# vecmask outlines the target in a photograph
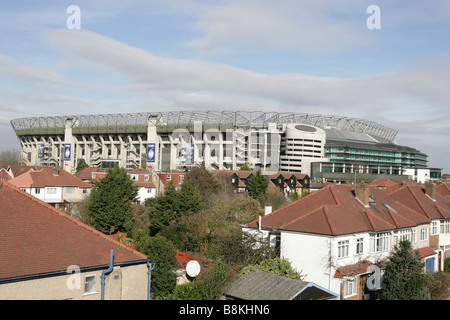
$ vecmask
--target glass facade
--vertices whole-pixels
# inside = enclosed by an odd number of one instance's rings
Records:
[[[424,154],[414,149],[405,147],[392,145],[387,147],[383,145],[367,146],[367,147],[358,145],[352,146],[351,144],[343,145],[339,145],[327,144],[325,147],[325,157],[329,158],[330,162],[343,163],[356,163],[366,165],[393,166],[402,167],[417,167],[419,168],[427,166],[427,155]]]

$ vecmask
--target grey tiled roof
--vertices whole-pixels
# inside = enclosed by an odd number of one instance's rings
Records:
[[[228,285],[224,293],[230,297],[246,300],[288,300],[295,296],[299,292],[308,285],[308,282],[289,278],[263,272],[253,272],[241,276]]]

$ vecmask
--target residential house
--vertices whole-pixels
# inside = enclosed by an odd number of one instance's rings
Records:
[[[136,168],[126,172],[134,183],[132,184],[138,188],[137,202],[144,204],[146,199],[156,197],[158,190],[156,184],[160,184],[159,179],[157,175],[152,173],[146,169]],[[99,181],[107,175],[107,172],[100,168],[86,168],[75,174],[79,177],[83,179],[83,181],[91,183],[93,185]]]
[[[8,181],[14,178],[13,177],[11,174],[6,168],[2,167],[1,169],[0,167],[0,180],[4,181]]]
[[[94,185],[97,180],[96,177],[97,173],[106,173],[104,169],[103,168],[95,167],[87,167],[75,173],[74,175],[79,178],[83,181],[92,185]]]
[[[390,254],[394,246],[398,244],[400,239],[406,238],[411,241],[414,248],[425,254],[422,258],[433,262],[432,270],[437,270],[436,252],[430,248],[430,239],[426,235],[431,223],[430,219],[391,197],[380,189],[363,184],[359,186],[327,184],[322,188],[248,224],[243,230],[269,240],[272,245],[279,248],[280,257],[288,259],[294,268],[306,275],[305,281],[312,282],[338,295],[340,299],[368,299],[373,296],[367,285],[367,280],[373,272],[372,266],[379,266]]]
[[[311,282],[307,282],[302,280],[288,278],[265,272],[252,272],[247,274],[241,275],[225,287],[224,294],[225,298],[229,300],[316,300],[337,300],[337,295]]]
[[[408,183],[396,189],[386,189],[383,191],[396,201],[400,202],[419,213],[424,217],[430,220],[431,227],[427,234],[422,236],[429,237],[430,246],[438,252],[438,270],[443,270],[444,259],[450,257],[450,199],[437,192],[437,187],[433,182],[429,181],[424,184],[412,183]]]
[[[135,168],[135,169],[128,171],[127,174],[130,175],[132,181],[134,185],[138,187],[138,194],[137,199],[141,204],[145,203],[146,199],[156,197],[157,193],[157,188],[155,184],[159,184],[159,178],[156,174],[152,174],[149,170],[141,168]]]
[[[301,196],[303,192],[310,192],[310,180],[308,175],[303,173],[295,172],[285,172],[281,171],[267,175],[271,182],[272,181],[274,185],[278,187],[281,192],[285,194],[285,196],[290,196],[296,193]]]
[[[8,171],[10,175],[14,178],[15,178],[22,174],[23,173],[30,171],[34,171],[46,168],[50,168],[45,166],[29,165],[31,166],[23,165],[9,165],[8,167]]]
[[[2,300],[68,300],[72,299],[89,300],[149,299],[152,266],[145,255],[103,234],[33,196],[6,182],[0,181],[0,229],[2,233],[0,240],[0,296]]]
[[[83,201],[84,197],[88,195],[92,187],[91,184],[84,182],[79,178],[64,170],[57,168],[46,168],[35,171],[31,170],[21,174],[17,177],[9,181],[13,185],[43,201],[61,210],[66,211],[74,204]]]
[[[247,192],[247,188],[250,180],[252,176],[256,174],[256,171],[238,170],[236,171],[232,171],[231,178],[231,183],[236,193],[243,193]]]
[[[157,185],[158,189],[161,188],[161,192],[165,187],[168,183],[172,183],[173,185],[177,190],[180,189],[183,182],[185,178],[185,172],[179,172],[175,171],[173,172],[157,172],[157,176],[159,177],[160,181],[160,186]]]

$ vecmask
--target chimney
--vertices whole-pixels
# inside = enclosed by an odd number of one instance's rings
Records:
[[[431,199],[435,200],[436,186],[432,181],[428,181],[426,182],[425,183],[425,192]]]
[[[367,184],[358,184],[355,189],[355,194],[356,198],[362,202],[365,206],[368,206],[369,204],[370,193],[369,190],[369,185]]]

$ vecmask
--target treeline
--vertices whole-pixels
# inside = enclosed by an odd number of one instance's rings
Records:
[[[269,203],[275,209],[287,204],[288,200],[279,191],[268,190],[268,179],[259,172],[251,180],[248,195],[235,194],[226,171],[215,175],[201,166],[187,172],[183,184],[178,190],[171,184],[165,186],[164,192],[153,198],[148,199],[143,206],[134,202],[138,192],[125,170],[118,167],[109,170],[107,175],[101,181],[97,182],[80,211],[80,219],[103,233],[112,234],[119,232],[127,233],[128,239],[157,266],[152,273],[152,299],[215,299],[219,298],[226,283],[240,273],[251,268],[262,268],[286,276],[301,277],[287,262],[279,259],[277,250],[259,239],[243,233],[240,226],[255,219],[264,212],[264,206]],[[198,279],[184,285],[176,285],[176,276],[174,272],[178,267],[176,256],[177,249],[195,256],[205,261],[205,267]]]

